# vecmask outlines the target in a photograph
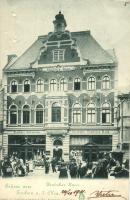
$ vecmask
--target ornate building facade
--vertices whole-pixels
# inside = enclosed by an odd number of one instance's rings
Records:
[[[19,57],[11,54],[8,58],[8,62],[3,71],[4,97],[4,128],[3,141],[4,155],[16,152],[20,154],[23,158],[28,158],[36,159],[40,156],[45,153],[50,157],[57,156],[61,157],[65,160],[69,160],[70,152],[74,151],[85,159],[96,160],[99,152],[104,152],[116,149],[118,142],[118,137],[117,126],[114,114],[114,110],[116,105],[117,69],[117,62],[115,54],[113,50],[105,51],[93,37],[89,31],[70,32],[66,30],[67,23],[63,15],[59,12],[55,17],[54,23],[54,31],[43,36],[39,36],[37,40]]]
[[[3,107],[4,103],[3,105],[4,101],[4,91],[2,87],[2,83],[0,83],[0,160],[2,160],[2,154],[3,146],[2,148],[3,140],[3,136],[2,138],[3,134]]]
[[[120,151],[123,151],[123,155],[124,159],[129,159],[129,152],[130,136],[130,93],[123,93],[125,94],[120,94],[118,95],[119,103],[117,109],[117,124],[119,135],[118,133],[119,137],[119,143],[118,148],[119,146]]]

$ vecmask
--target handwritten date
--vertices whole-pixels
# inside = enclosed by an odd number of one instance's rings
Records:
[[[62,190],[62,194],[64,194],[64,196],[68,196],[66,195],[71,196],[72,195],[77,196],[78,194],[85,193],[85,190],[74,190],[68,189],[70,190]]]

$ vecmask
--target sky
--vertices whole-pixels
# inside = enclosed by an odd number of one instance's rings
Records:
[[[7,61],[7,55],[12,54],[16,54],[19,56],[36,40],[39,35],[43,35],[49,32],[53,31],[53,24],[52,22],[59,10],[63,13],[67,23],[67,30],[72,31],[79,31],[90,30],[92,34],[99,43],[104,49],[115,49],[119,65],[118,74],[118,82],[119,90],[124,90],[130,89],[130,4],[129,0],[127,5],[125,7],[125,0],[0,0],[0,79],[2,76],[2,70],[5,65]]]

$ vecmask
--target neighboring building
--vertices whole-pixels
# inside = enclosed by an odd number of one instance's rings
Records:
[[[130,93],[121,94],[119,96],[118,94],[119,104],[117,108],[117,122],[119,134],[119,142],[118,146],[122,152],[123,150],[124,152],[124,156],[123,154],[124,159],[129,159],[129,151],[130,135]]]
[[[0,161],[2,158],[2,152],[3,148],[2,147],[2,143],[3,129],[3,107],[5,106],[3,104],[4,100],[3,102],[4,94],[4,90],[3,90],[1,82],[0,83]]]
[[[65,160],[69,160],[69,155],[74,151],[85,159],[96,160],[99,152],[110,151],[116,149],[118,141],[117,125],[114,116],[114,109],[116,105],[117,63],[114,51],[112,50],[107,51],[102,48],[93,37],[89,31],[70,32],[65,29],[67,25],[63,15],[60,13],[55,17],[54,24],[54,32],[47,33],[49,35],[40,36],[18,59],[15,55],[9,55],[9,60],[3,71],[4,75],[3,80],[5,92],[4,97],[4,136],[3,134],[4,155],[17,152],[23,157],[37,159],[45,153],[50,157],[56,156]]]

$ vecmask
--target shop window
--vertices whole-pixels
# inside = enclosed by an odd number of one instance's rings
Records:
[[[17,109],[16,105],[12,105],[10,108],[10,124],[17,124]]]
[[[30,123],[30,107],[28,105],[24,105],[23,108],[23,124],[27,124]]]
[[[80,86],[81,88],[81,83],[80,78],[75,78],[74,83],[74,90],[80,90],[81,89]]]
[[[73,123],[77,124],[81,123],[81,108],[80,104],[76,103],[73,108]]]
[[[36,110],[36,123],[43,123],[43,106],[41,105],[37,105]]]
[[[61,122],[61,107],[59,103],[53,103],[52,108],[52,122]]]
[[[57,89],[57,83],[55,79],[52,79],[50,82],[50,90],[52,91],[56,91]]]
[[[123,143],[122,146],[122,150],[127,150],[128,152],[129,148],[129,144],[127,143]]]
[[[95,77],[89,77],[88,80],[88,90],[95,90],[96,86],[96,82]]]
[[[60,82],[60,90],[62,91],[66,91],[67,89],[67,83],[65,79],[63,77]]]
[[[29,80],[25,80],[24,83],[24,92],[30,92],[30,81]]]
[[[95,123],[96,121],[96,114],[95,105],[92,103],[90,103],[87,107],[87,123]]]
[[[106,89],[104,90],[110,89],[110,78],[108,76],[104,76],[102,82],[102,89]]]
[[[44,84],[43,86],[43,80],[39,79],[38,81],[37,79],[36,86],[36,91],[39,92],[43,92],[43,88]]]
[[[104,103],[102,107],[102,123],[110,123],[111,121],[111,117],[110,104],[108,103]]]
[[[17,92],[17,81],[13,80],[11,83],[11,92],[13,93]]]
[[[53,62],[63,62],[64,60],[64,56],[65,50],[63,49],[57,49],[53,50]]]

